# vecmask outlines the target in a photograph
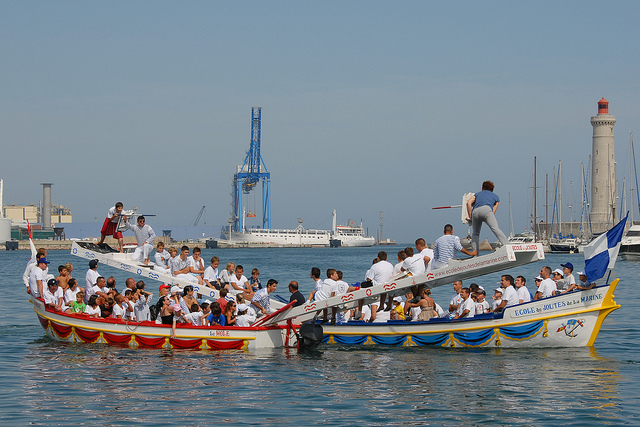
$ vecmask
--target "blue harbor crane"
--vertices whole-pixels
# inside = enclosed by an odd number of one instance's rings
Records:
[[[243,231],[245,226],[245,220],[242,203],[242,194],[249,194],[260,181],[262,181],[262,228],[267,229],[271,229],[270,200],[270,176],[260,152],[261,130],[261,107],[253,107],[252,112],[251,143],[243,164],[238,167],[233,179],[233,230],[237,232]]]

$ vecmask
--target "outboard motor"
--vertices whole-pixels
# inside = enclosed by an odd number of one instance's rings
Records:
[[[298,349],[302,351],[315,349],[323,340],[323,329],[321,325],[312,322],[308,322],[302,324],[298,332]]]

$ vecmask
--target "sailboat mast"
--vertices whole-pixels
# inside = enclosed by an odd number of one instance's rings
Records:
[[[586,204],[585,195],[585,188],[584,169],[584,165],[582,161],[581,164],[581,193],[582,197],[581,210],[581,216],[580,237],[583,238],[585,233],[584,221],[585,219],[585,202]]]
[[[538,242],[538,229],[537,225],[538,221],[537,218],[537,159],[534,155],[534,188],[533,205],[534,213],[533,224],[534,238],[534,242]]]
[[[549,236],[549,231],[548,212],[549,203],[548,196],[549,198],[548,191],[548,173],[545,173],[545,238],[548,242]]]
[[[562,191],[562,164],[560,159],[559,163],[558,176],[558,213],[559,232],[560,239],[562,236],[562,230],[563,214]]]
[[[509,238],[513,238],[514,237],[513,226],[512,212],[511,205],[511,199],[510,192],[508,193],[509,207]]]
[[[570,233],[573,238],[573,222],[574,224],[573,217],[573,181],[570,181],[570,202],[569,206],[570,212],[570,218],[569,220],[571,225],[570,226]]]
[[[633,181],[635,162],[633,147],[632,132],[630,132],[630,183],[629,188],[630,186],[630,195],[631,215],[631,220],[630,224],[633,224],[634,210],[634,200],[633,193],[634,189],[633,185]]]

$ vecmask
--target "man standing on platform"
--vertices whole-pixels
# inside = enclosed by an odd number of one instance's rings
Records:
[[[119,251],[122,251],[123,242],[123,238],[122,233],[117,230],[120,216],[123,210],[123,202],[117,202],[114,206],[109,209],[108,214],[103,224],[101,231],[101,237],[97,244],[98,245],[102,245],[107,235],[111,235],[118,240],[119,246]]]

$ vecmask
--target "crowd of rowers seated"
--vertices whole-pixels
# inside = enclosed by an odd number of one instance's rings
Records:
[[[75,279],[70,279],[68,288],[65,292],[59,285],[59,281],[54,278],[48,279],[47,288],[43,292],[43,298],[47,307],[55,311],[63,311],[67,313],[85,314],[94,318],[106,318],[137,322],[150,321],[159,324],[172,325],[174,336],[176,326],[182,323],[197,326],[230,326],[249,327],[260,316],[270,312],[270,301],[267,294],[276,290],[277,281],[270,279],[264,292],[256,292],[253,300],[247,302],[241,292],[232,297],[224,287],[219,293],[220,298],[215,301],[198,302],[194,294],[194,286],[188,285],[183,289],[178,286],[160,285],[159,290],[160,296],[155,304],[150,305],[153,294],[145,290],[145,283],[141,280],[136,282],[132,279],[127,279],[127,287],[121,294],[115,287],[115,280],[112,276],[108,280],[99,275],[95,285],[90,290],[91,294],[85,304],[86,293],[83,288],[79,288]],[[267,299],[259,299],[263,293]]]
[[[591,289],[597,285],[593,282],[589,282],[584,272],[577,272],[579,280],[574,280],[572,263],[561,264],[563,268],[552,271],[550,266],[544,266],[535,280],[536,293],[532,295],[526,286],[526,278],[522,276],[501,275],[500,287],[493,289],[492,303],[486,300],[487,296],[485,289],[474,282],[468,287],[464,287],[462,281],[454,282],[453,287],[455,292],[446,310],[434,301],[429,288],[422,286],[413,287],[411,292],[403,296],[391,294],[382,295],[380,300],[366,305],[361,304],[357,309],[342,311],[334,309],[332,313],[324,312],[322,322],[342,323],[350,321],[362,321],[374,323],[382,323],[390,320],[419,321],[426,321],[437,318],[448,319],[468,319],[479,315],[502,312],[505,308],[574,291]],[[328,293],[335,281],[343,283],[341,273],[329,268],[326,280],[322,281],[321,292]],[[344,290],[337,286],[333,296],[352,291],[354,287]],[[318,282],[319,269],[312,269],[311,276]],[[317,299],[318,290],[310,296],[310,300]],[[322,294],[319,299],[327,299]]]

